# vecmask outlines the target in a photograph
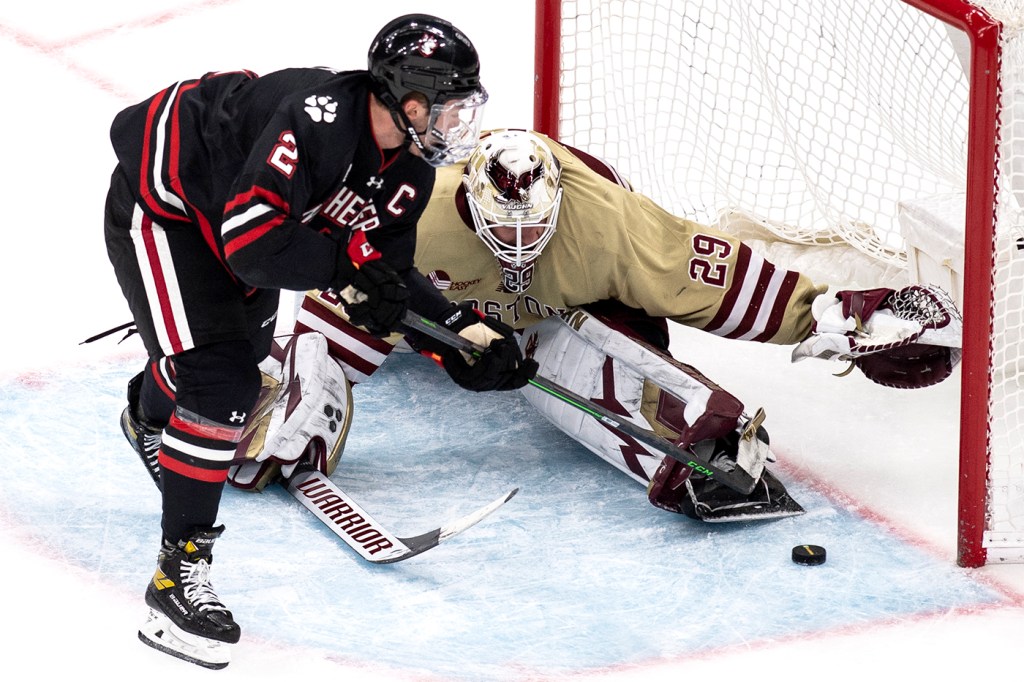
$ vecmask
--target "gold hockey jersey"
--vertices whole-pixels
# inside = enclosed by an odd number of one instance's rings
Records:
[[[774,266],[734,237],[719,230],[672,215],[643,194],[616,183],[614,173],[593,158],[545,138],[561,163],[563,196],[556,232],[536,263],[532,284],[521,295],[502,291],[499,266],[491,252],[473,231],[462,186],[464,163],[438,170],[432,196],[418,224],[415,264],[452,301],[471,300],[480,310],[520,329],[567,309],[608,299],[724,337],[782,344],[797,343],[810,333],[813,320],[809,309],[814,297],[826,290],[799,273]]]

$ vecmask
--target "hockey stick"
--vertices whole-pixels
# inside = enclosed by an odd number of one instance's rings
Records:
[[[485,518],[507,502],[518,492],[518,487],[471,513],[440,527],[413,537],[398,537],[376,521],[347,494],[339,488],[324,474],[307,462],[298,465],[290,478],[281,481],[282,486],[343,541],[368,562],[382,564],[398,562],[420,554],[437,546],[442,542],[466,530]]]
[[[538,374],[530,380],[529,384],[596,419],[602,423],[645,444],[662,453],[673,458],[709,478],[713,478],[732,489],[743,494],[751,494],[760,478],[760,471],[756,478],[738,466],[730,471],[722,469],[690,449],[681,449],[653,431],[626,420],[594,402],[569,390]],[[405,326],[429,336],[458,350],[477,356],[483,352],[483,348],[463,337],[411,311],[407,311],[403,319]]]

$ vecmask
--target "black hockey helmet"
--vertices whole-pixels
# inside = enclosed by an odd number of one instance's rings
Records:
[[[397,125],[406,131],[410,142],[416,144],[428,162],[436,166],[446,165],[467,156],[478,140],[483,105],[488,96],[480,81],[478,53],[470,40],[448,21],[427,14],[409,14],[394,19],[381,29],[370,46],[368,57],[368,70],[375,83],[377,96],[390,110]],[[431,114],[425,133],[414,131],[401,106],[404,97],[417,92],[426,98]]]

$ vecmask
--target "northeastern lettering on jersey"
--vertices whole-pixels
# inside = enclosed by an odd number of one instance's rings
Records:
[[[361,196],[348,187],[343,185],[321,209],[320,213],[335,225],[342,228],[349,227],[365,231],[371,230],[379,226],[380,222],[375,205],[367,198]]]
[[[318,215],[327,221],[332,228],[368,232],[388,223],[396,222],[411,216],[410,211],[419,208],[426,193],[406,180],[395,187],[388,182],[388,169],[396,158],[386,159],[378,166],[373,154],[357,155],[344,174],[341,186],[330,194],[328,198],[319,208]]]

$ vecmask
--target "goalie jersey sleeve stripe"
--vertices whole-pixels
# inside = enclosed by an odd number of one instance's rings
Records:
[[[366,381],[380,366],[393,349],[392,345],[386,341],[372,336],[351,324],[314,297],[308,295],[304,299],[296,318],[296,331],[300,333],[311,331],[319,332],[327,338],[330,355],[340,362],[347,379],[354,384]]]
[[[704,330],[719,336],[732,339],[768,341],[781,329],[788,302],[796,286],[797,274],[779,269],[743,244],[737,256],[734,275],[729,289],[723,297],[717,314]]]

